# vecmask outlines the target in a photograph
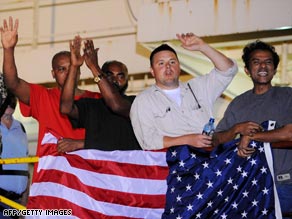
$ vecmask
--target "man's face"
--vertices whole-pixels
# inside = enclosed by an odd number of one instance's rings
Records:
[[[179,83],[180,68],[180,64],[179,61],[174,53],[170,51],[166,50],[165,51],[161,51],[157,53],[153,56],[153,60],[152,65],[150,69],[151,73],[155,79],[156,83],[156,85],[162,89],[173,89],[178,87]]]
[[[251,57],[249,63],[249,69],[245,68],[246,73],[251,77],[254,84],[261,84],[263,85],[268,84],[270,85],[273,78],[276,72],[276,70],[274,66],[272,54],[268,51],[256,50],[251,54]]]
[[[68,74],[70,65],[70,57],[65,55],[62,55],[57,58],[52,70],[52,74],[56,81],[59,87],[62,88],[64,84]]]
[[[124,93],[127,88],[128,84],[128,72],[120,65],[116,63],[113,63],[109,65],[107,73],[106,71],[105,73],[109,82],[117,86],[117,87],[121,93]]]

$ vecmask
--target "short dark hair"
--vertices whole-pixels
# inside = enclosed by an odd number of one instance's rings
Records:
[[[15,109],[17,101],[16,97],[13,93],[8,90],[7,91],[7,96],[3,103],[0,106],[0,118],[2,117],[6,110],[8,106],[9,106],[14,109]]]
[[[153,59],[154,55],[159,52],[162,51],[170,51],[174,53],[177,58],[178,58],[177,55],[176,51],[171,47],[167,44],[161,44],[161,45],[157,47],[151,52],[150,57],[150,64],[152,67]]]
[[[259,40],[257,40],[248,44],[243,48],[243,52],[242,59],[244,63],[246,68],[249,69],[249,63],[251,56],[252,53],[256,50],[268,51],[271,52],[273,59],[273,63],[276,70],[277,68],[280,60],[279,56],[275,50],[274,46],[271,45]]]
[[[126,65],[123,63],[119,61],[115,60],[109,60],[111,61],[107,61],[103,64],[101,69],[103,73],[104,71],[105,75],[106,73],[109,69],[109,66],[113,64],[115,64],[121,66],[121,69],[122,67],[124,73],[128,74],[128,70]]]
[[[109,70],[109,66],[113,64],[117,65],[121,67],[124,74],[125,74],[126,80],[126,84],[122,87],[121,88],[118,84],[114,83],[113,83],[122,95],[125,93],[128,87],[128,70],[127,66],[123,63],[119,61],[115,60],[109,60],[111,61],[107,61],[103,64],[101,69],[102,71],[105,75],[108,75],[107,71],[108,72]]]
[[[57,59],[61,56],[68,56],[70,58],[71,57],[71,53],[68,51],[61,51],[57,53],[53,56],[52,61],[52,66],[53,70],[56,64]]]

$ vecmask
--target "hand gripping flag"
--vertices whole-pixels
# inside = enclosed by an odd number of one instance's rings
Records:
[[[104,219],[130,219],[141,218],[156,219],[161,218],[165,205],[166,183],[166,178],[168,174],[168,169],[166,161],[166,152],[136,151],[110,151],[88,150],[81,150],[60,155],[56,154],[43,156],[39,160],[37,171],[30,189],[29,201],[27,207],[30,209],[72,209],[72,216],[60,216],[60,218]],[[42,142],[42,146],[56,148],[57,139],[52,133],[47,133]],[[46,217],[43,215],[40,217],[28,217],[31,218],[51,218],[51,216]],[[52,218],[59,218],[57,215]]]
[[[216,219],[263,219],[282,218],[273,179],[272,164],[268,165],[271,160],[271,150],[269,144],[252,141],[249,145],[257,150],[252,156],[246,158],[242,158],[237,155],[237,147],[238,139],[217,148],[211,152],[207,152],[187,145],[174,147],[170,148],[167,153],[167,161],[170,169],[170,173],[167,179],[168,186],[166,200],[166,207],[164,212],[162,218],[173,219],[205,219],[209,218]],[[274,126],[275,122],[263,123],[263,127]]]

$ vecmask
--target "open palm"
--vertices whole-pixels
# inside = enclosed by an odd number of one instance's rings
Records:
[[[80,52],[81,48],[81,44],[82,40],[80,36],[75,36],[74,40],[70,42],[71,59],[71,64],[75,66],[81,66],[83,64],[84,58],[85,57],[81,56]]]
[[[7,49],[15,46],[18,40],[18,27],[19,23],[18,19],[16,19],[14,25],[12,17],[9,17],[9,22],[8,24],[6,19],[4,19],[3,24],[4,25],[0,28],[1,34],[1,40],[3,48]]]

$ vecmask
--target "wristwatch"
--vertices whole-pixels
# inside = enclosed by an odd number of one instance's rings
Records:
[[[100,83],[98,82],[102,79],[102,75],[98,75],[93,78],[93,79],[95,83]]]

